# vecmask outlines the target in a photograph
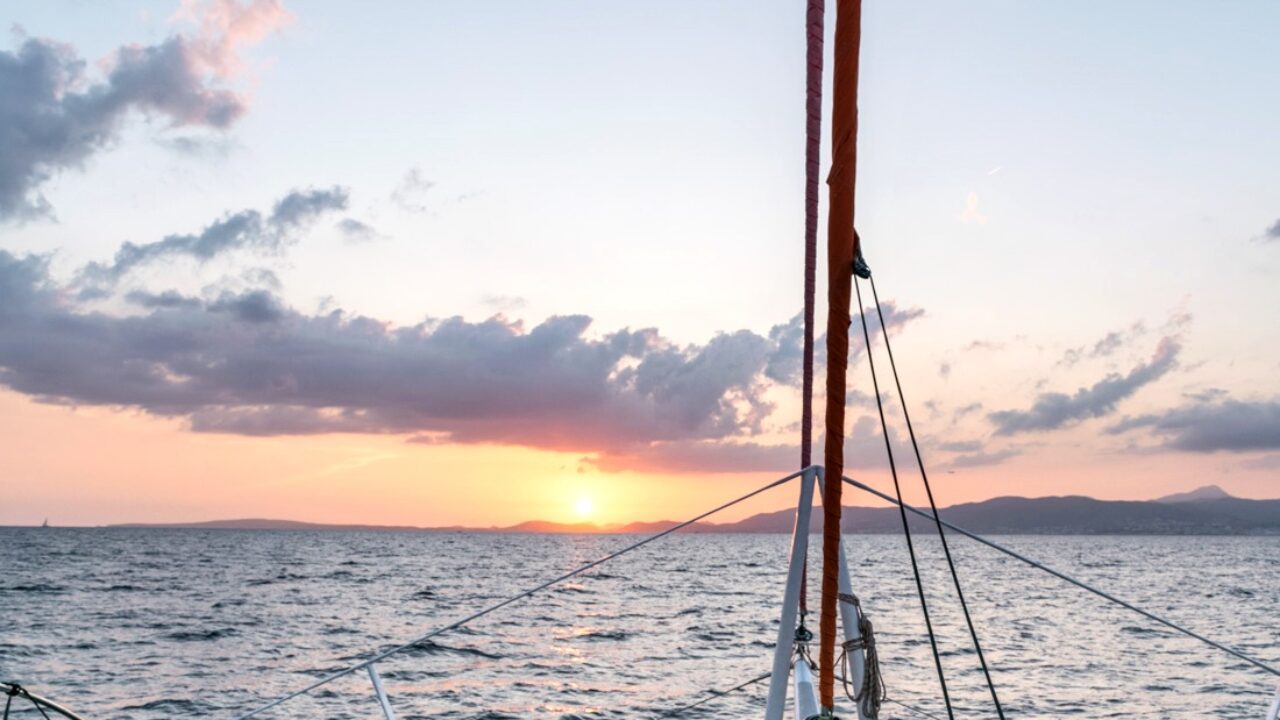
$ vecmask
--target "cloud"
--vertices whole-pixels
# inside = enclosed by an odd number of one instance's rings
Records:
[[[135,408],[156,416],[184,419],[193,430],[251,435],[282,435],[339,432],[438,435],[452,442],[511,444],[546,449],[627,456],[664,443],[732,440],[738,443],[758,433],[773,407],[764,397],[770,385],[764,373],[778,347],[770,339],[748,331],[722,333],[701,344],[675,345],[653,329],[623,330],[589,336],[590,317],[576,315],[552,317],[531,328],[497,317],[475,323],[456,317],[400,326],[339,311],[310,315],[290,308],[265,289],[225,293],[203,300],[172,293],[132,293],[126,298],[144,312],[121,317],[78,307],[73,294],[50,279],[45,258],[0,252],[0,384],[46,403]]]
[[[328,212],[346,209],[349,194],[345,188],[335,187],[326,189],[310,189],[292,191],[279,200],[268,215],[252,209],[226,214],[196,234],[170,235],[158,241],[144,244],[124,243],[109,264],[91,263],[82,269],[79,279],[82,297],[100,296],[111,289],[126,275],[137,267],[160,260],[178,257],[191,258],[202,264],[234,250],[251,249],[277,253],[314,219]]]
[[[1263,242],[1276,242],[1280,241],[1280,218],[1275,223],[1268,228],[1261,238]]]
[[[183,0],[175,17],[198,24],[198,32],[188,40],[192,61],[200,71],[224,79],[243,72],[243,64],[240,53],[244,48],[258,43],[268,36],[294,21],[295,17],[285,8],[280,0],[249,0],[243,3],[233,0]]]
[[[983,445],[981,441],[975,440],[969,440],[967,441],[950,441],[942,442],[937,445],[938,449],[948,452],[974,452],[982,449]]]
[[[731,439],[727,440],[680,440],[638,444],[619,451],[607,451],[581,460],[583,464],[608,473],[627,471],[659,473],[726,473],[771,472],[781,474],[797,468],[800,461],[799,443],[769,444]],[[868,415],[853,421],[845,442],[845,466],[851,470],[882,469],[888,466],[879,424]],[[825,439],[820,437],[812,452],[815,462],[821,463]],[[896,452],[902,452],[898,439],[891,433]]]
[[[802,383],[803,359],[803,315],[799,312],[787,322],[773,327],[769,332],[769,337],[777,346],[777,351],[771,359],[767,374],[769,378],[782,384],[798,386]],[[882,303],[885,325],[891,329],[897,330],[924,316],[926,312],[921,308],[900,308],[893,300]],[[861,328],[854,333],[851,329],[850,363],[855,362],[865,351],[861,338]],[[814,356],[816,371],[820,372],[825,354],[826,335],[815,338]],[[866,310],[869,318],[868,327],[874,340],[882,330],[872,307]]]
[[[276,202],[267,223],[268,227],[278,233],[282,234],[306,224],[319,215],[329,211],[347,209],[349,194],[346,188],[335,186],[328,189],[320,189],[310,188],[291,192]]]
[[[1005,343],[988,340],[979,339],[971,342],[962,349],[961,352],[966,352],[982,350],[987,350],[992,351],[1001,349],[1005,347]]]
[[[1145,335],[1147,331],[1145,324],[1139,321],[1134,323],[1128,328],[1123,330],[1110,332],[1094,343],[1092,347],[1084,346],[1067,349],[1058,364],[1070,367],[1087,358],[1092,359],[1107,357],[1128,346]]]
[[[347,217],[339,221],[335,226],[347,241],[353,243],[360,243],[371,242],[382,237],[372,226],[353,218]]]
[[[1240,465],[1246,469],[1263,470],[1280,470],[1280,454],[1270,454],[1244,461]]]
[[[771,472],[784,474],[797,467],[800,457],[799,445],[773,445],[750,442],[737,442],[675,441],[654,444],[620,453],[604,453],[594,458],[584,458],[584,464],[608,473],[629,471],[663,473],[726,473]]]
[[[527,299],[522,296],[494,294],[485,294],[480,298],[480,302],[490,308],[499,312],[513,312],[525,308],[528,303]]]
[[[945,465],[946,468],[955,469],[994,466],[1021,454],[1020,450],[1012,448],[1007,448],[1000,450],[988,452],[980,451],[958,455]]]
[[[70,45],[46,39],[25,38],[15,51],[0,51],[0,220],[23,220],[52,216],[54,210],[39,189],[61,171],[82,167],[89,158],[118,139],[125,119],[134,112],[165,121],[169,128],[203,128],[222,130],[233,124],[247,109],[247,100],[223,84],[238,66],[238,51],[288,22],[288,15],[276,0],[259,0],[242,6],[230,0],[222,0],[206,5],[189,5],[190,12],[199,19],[199,31],[193,35],[176,34],[155,45],[125,45],[100,62],[104,76],[93,80],[86,75],[87,64]]]
[[[766,375],[777,382],[788,385],[798,385],[802,382],[804,329],[803,314],[799,313],[785,323],[773,326],[770,330],[768,336],[779,348],[771,358],[766,370]]]
[[[996,426],[996,434],[1005,436],[1026,432],[1057,429],[1090,418],[1104,417],[1114,411],[1118,403],[1134,394],[1138,389],[1160,378],[1175,367],[1182,347],[1177,336],[1167,336],[1161,340],[1150,361],[1137,365],[1126,376],[1112,373],[1088,388],[1082,388],[1072,395],[1060,393],[1045,393],[1038,396],[1030,409],[1025,411],[1009,410],[990,413],[987,418]]]
[[[1193,404],[1165,412],[1124,419],[1107,430],[1115,435],[1144,427],[1163,438],[1165,446],[1174,449],[1200,453],[1280,450],[1280,400],[1248,402],[1233,400]]]
[[[157,294],[136,290],[126,294],[125,299],[132,304],[149,309],[186,307],[191,308],[201,307],[203,303],[199,298],[186,296],[172,290],[165,291]]]
[[[287,313],[282,303],[272,294],[263,290],[256,290],[241,294],[227,293],[207,305],[208,312],[227,313],[239,320],[248,323],[274,323],[283,320]]]
[[[876,408],[876,397],[872,393],[866,392],[856,389],[851,389],[846,392],[846,405],[850,405],[867,408]],[[886,406],[886,412],[894,412],[893,404],[894,397],[887,392],[880,392],[880,402]]]
[[[426,194],[435,186],[435,182],[429,180],[424,177],[420,168],[415,166],[409,170],[391,194],[392,201],[404,211],[419,213],[426,212],[429,208],[426,202]]]

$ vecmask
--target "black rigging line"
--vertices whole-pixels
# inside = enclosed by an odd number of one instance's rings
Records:
[[[883,315],[873,276],[869,281],[887,352],[904,417],[930,506],[958,598],[984,675],[998,715],[1001,720],[1005,717],[965,598],[934,498],[921,453],[913,428],[892,351],[887,327]]]
[[[708,690],[706,697],[686,705],[666,711],[659,717],[673,717],[681,715],[687,711],[703,705],[707,703],[748,687],[771,677],[772,672],[770,671],[733,687],[722,690]]]
[[[902,525],[909,553],[916,586],[948,716],[951,720],[955,717],[947,688],[943,667],[935,635],[928,610],[926,597],[921,578],[900,486],[878,384],[868,327],[860,291],[860,283],[855,275],[853,283],[857,296],[858,305],[876,402],[882,427],[882,431],[899,506]]]

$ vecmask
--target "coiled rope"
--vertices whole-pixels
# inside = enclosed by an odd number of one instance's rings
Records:
[[[855,606],[859,623],[859,637],[844,642],[838,663],[842,669],[841,682],[847,697],[859,708],[861,715],[870,718],[878,718],[882,704],[887,698],[887,692],[881,671],[873,624],[861,608],[860,601],[856,595],[842,593],[839,597],[841,601]],[[861,688],[856,694],[852,688],[852,674],[850,660],[850,652],[865,652],[864,669]]]
[[[853,284],[857,294],[857,300],[868,360],[884,441],[899,507],[902,527],[908,549],[914,579],[946,709],[949,719],[954,720],[954,712],[947,687],[940,653],[929,613],[927,600],[923,585],[903,500],[898,474],[889,436],[883,404],[880,394],[868,326],[857,280],[855,275]]]
[[[245,720],[307,693],[347,675],[357,672],[386,658],[414,647],[441,634],[463,627],[469,623],[560,583],[578,576],[602,564],[640,548],[724,510],[786,483],[802,475],[802,470],[773,481],[759,488],[678,524],[643,539],[561,575],[425,634],[415,639],[379,653],[365,660],[330,674],[304,687],[281,696],[247,713],[236,716],[236,720]]]
[[[902,410],[929,504],[951,576],[975,650],[998,716],[1003,720],[1005,716],[962,589],[961,582],[946,537],[913,427],[892,349],[889,335],[875,283],[874,276],[868,273],[867,277],[872,291],[874,304],[881,327],[881,331]],[[861,308],[861,295],[858,287],[858,300]],[[855,276],[855,287],[859,284]]]

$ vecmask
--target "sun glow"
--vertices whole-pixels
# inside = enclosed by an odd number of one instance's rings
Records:
[[[592,498],[586,496],[582,496],[575,501],[574,506],[575,511],[579,517],[586,518],[590,516],[594,509],[594,504]]]

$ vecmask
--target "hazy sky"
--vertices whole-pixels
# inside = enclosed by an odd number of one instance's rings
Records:
[[[6,3],[11,30],[0,49],[0,493],[0,523],[88,523],[260,516],[347,522],[502,524],[532,518],[575,520],[574,505],[589,496],[599,521],[684,517],[798,464],[798,325],[802,250],[804,2],[289,2],[39,2]],[[858,226],[890,314],[897,358],[941,503],[1008,494],[1146,498],[1214,482],[1240,496],[1280,496],[1280,100],[1274,35],[1280,4],[1258,3],[868,2],[864,20]],[[880,484],[888,481],[866,366],[855,342],[848,449],[851,472]],[[793,500],[786,489],[738,512],[778,508]]]

